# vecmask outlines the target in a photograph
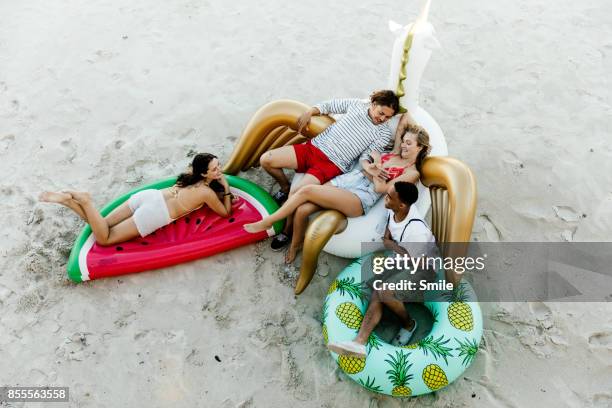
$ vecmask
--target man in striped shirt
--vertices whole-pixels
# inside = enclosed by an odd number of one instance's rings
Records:
[[[345,114],[340,119],[314,138],[306,143],[274,149],[261,156],[260,165],[280,184],[280,190],[273,196],[280,205],[287,199],[290,189],[290,183],[283,171],[284,168],[293,169],[300,173],[305,173],[303,178],[294,188],[292,192],[307,184],[323,184],[335,177],[348,171],[357,159],[365,159],[372,150],[383,151],[385,147],[392,144],[393,135],[387,121],[399,111],[399,100],[393,91],[384,90],[372,93],[369,103],[359,99],[337,99],[315,105],[298,119],[297,126],[299,133],[308,125],[312,116],[332,114]],[[284,232],[272,242],[272,249],[281,249],[289,240],[287,234],[291,228],[291,219],[288,217]]]

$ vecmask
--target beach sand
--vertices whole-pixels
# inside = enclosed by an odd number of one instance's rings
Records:
[[[84,224],[67,210],[36,202],[40,190],[68,188],[91,191],[98,206],[135,187],[183,171],[191,151],[211,151],[226,159],[249,118],[263,103],[284,97],[312,104],[333,97],[363,97],[386,84],[393,35],[386,29],[389,18],[405,24],[416,17],[420,2],[371,1],[301,2],[202,1],[150,2],[141,0],[92,2],[32,0],[0,3],[0,193],[3,215],[0,219],[0,385],[69,385],[71,402],[53,407],[388,407],[411,406],[462,407],[612,407],[612,303],[485,303],[485,336],[474,364],[454,383],[438,393],[406,401],[369,393],[342,374],[323,345],[319,314],[328,285],[349,261],[323,254],[313,282],[299,298],[292,294],[297,270],[283,265],[282,255],[272,252],[266,242],[163,270],[79,284],[68,282],[64,269],[73,241]],[[608,134],[611,121],[612,5],[606,0],[583,2],[563,0],[434,2],[430,16],[442,48],[434,51],[421,84],[421,103],[444,129],[450,154],[469,164],[478,178],[479,202],[473,237],[481,241],[612,241],[612,154]],[[269,189],[273,181],[257,169],[243,175]]]

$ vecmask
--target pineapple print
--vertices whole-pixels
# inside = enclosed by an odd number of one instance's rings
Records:
[[[434,339],[433,336],[429,336],[420,340],[416,343],[415,343],[402,347],[408,349],[421,349],[426,356],[430,351],[436,360],[440,357],[444,359],[445,363],[448,364],[447,357],[453,357],[451,353],[452,348],[447,347],[444,345],[450,341],[450,339],[446,339],[444,342],[444,337],[442,334],[438,339]]]
[[[468,297],[465,292],[465,284],[461,284],[451,293],[447,297],[451,303],[448,307],[448,318],[453,327],[466,332],[473,330],[474,326],[474,321],[471,307],[465,302]]]
[[[423,370],[422,377],[425,383],[431,390],[435,391],[444,387],[448,385],[448,380],[445,373],[440,366],[434,364],[430,364]]]
[[[355,374],[361,372],[365,368],[366,362],[366,357],[357,357],[340,355],[338,359],[338,363],[341,369],[347,374]]]
[[[355,283],[355,278],[353,277],[338,280],[337,279],[331,284],[327,294],[329,295],[338,290],[343,297],[347,292],[352,299],[363,299],[365,295],[363,294],[360,283]]]
[[[327,302],[324,302],[322,313],[322,321],[323,325],[322,330],[324,340],[324,344],[327,345],[328,343],[328,332],[326,324],[326,322],[328,314],[328,306]]]
[[[392,395],[398,397],[407,397],[411,396],[412,392],[411,388],[406,385],[413,378],[413,374],[408,374],[408,370],[411,368],[412,364],[408,364],[408,353],[404,353],[397,349],[395,356],[388,354],[389,359],[384,361],[391,365],[391,369],[387,371],[388,377],[394,386],[392,390]]]
[[[460,347],[454,349],[460,351],[458,357],[464,356],[462,363],[466,367],[470,365],[475,357],[479,349],[479,345],[475,339],[467,339],[463,342],[457,339],[455,339]]]
[[[337,307],[335,312],[340,321],[350,328],[353,329],[359,329],[361,325],[363,319],[363,315],[359,309],[354,303],[350,302],[344,302]]]
[[[381,344],[381,340],[378,336],[377,334],[373,333],[369,336],[367,343],[366,344],[368,354],[372,349],[373,348],[377,350],[380,348]]]
[[[437,310],[432,310],[434,311],[431,311],[433,319],[433,323],[437,323],[439,320],[438,321],[439,313]]]
[[[362,386],[370,391],[379,393],[383,392],[382,391],[380,387],[381,386],[375,385],[375,377],[370,380],[370,379],[369,375],[364,383],[363,379],[359,379],[358,381]]]

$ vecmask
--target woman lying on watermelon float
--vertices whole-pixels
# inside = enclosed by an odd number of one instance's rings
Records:
[[[160,190],[154,189],[146,189],[135,194],[105,217],[95,208],[89,193],[72,191],[52,192],[43,192],[39,197],[39,201],[61,204],[72,210],[90,225],[95,239],[99,245],[106,246],[124,242],[140,236],[145,237],[160,228],[206,205],[220,217],[228,217],[231,213],[231,195],[228,183],[222,172],[218,158],[209,152],[195,155],[191,165],[191,170],[179,176],[174,186]]]

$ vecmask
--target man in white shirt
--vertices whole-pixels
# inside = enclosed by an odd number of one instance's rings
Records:
[[[418,189],[414,184],[406,182],[396,182],[389,190],[385,197],[385,206],[388,210],[388,220],[383,241],[386,248],[400,254],[407,254],[414,257],[418,257],[429,253],[435,245],[435,238],[423,220],[414,204],[418,197]],[[403,302],[395,297],[392,291],[374,290],[369,305],[356,338],[352,341],[328,344],[329,349],[339,354],[366,357],[366,344],[370,335],[381,319],[384,305],[393,311],[401,321],[401,329],[391,344],[398,346],[403,346],[408,344],[417,327],[417,322],[413,319],[405,308]]]

